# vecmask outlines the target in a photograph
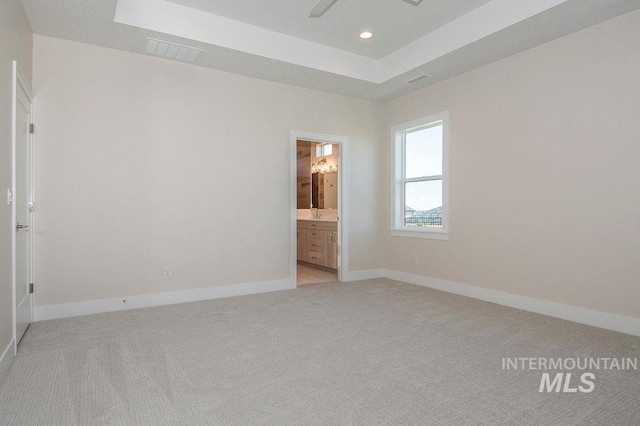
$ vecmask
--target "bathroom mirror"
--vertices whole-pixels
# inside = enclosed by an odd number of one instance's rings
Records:
[[[315,208],[322,209],[338,209],[338,177],[339,145],[298,140],[297,145],[297,209],[304,209]]]
[[[317,172],[312,174],[312,206],[319,209],[338,209],[338,198],[337,189],[338,185],[337,178],[337,173],[321,173]]]

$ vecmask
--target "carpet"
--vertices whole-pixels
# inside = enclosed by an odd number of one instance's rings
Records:
[[[0,425],[317,425],[424,424],[640,425],[640,374],[635,370],[595,370],[592,392],[539,392],[542,370],[505,370],[503,358],[640,358],[640,338],[384,279],[347,283],[321,283],[278,292],[40,322],[31,325],[21,343],[18,354],[0,387]],[[572,371],[571,389],[580,385],[580,370]]]

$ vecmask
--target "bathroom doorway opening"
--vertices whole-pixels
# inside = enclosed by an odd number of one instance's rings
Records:
[[[346,281],[348,258],[347,237],[347,199],[345,190],[347,177],[346,168],[347,138],[343,136],[297,131],[291,131],[291,277],[296,286],[308,284],[325,282]]]

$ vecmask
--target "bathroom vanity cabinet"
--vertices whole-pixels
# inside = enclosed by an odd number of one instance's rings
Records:
[[[332,269],[337,269],[338,265],[338,226],[337,222],[330,221],[310,220],[297,220],[297,257],[298,261],[304,262]]]

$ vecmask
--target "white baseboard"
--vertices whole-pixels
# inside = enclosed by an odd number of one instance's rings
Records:
[[[382,277],[464,296],[515,308],[558,318],[597,327],[633,335],[640,336],[640,319],[576,307],[495,290],[474,286],[393,270],[382,270]]]
[[[11,341],[4,351],[0,357],[0,381],[1,383],[5,376],[8,371],[11,364],[16,353],[15,343],[15,339],[12,339]]]
[[[295,282],[289,279],[236,284],[187,290],[105,299],[52,305],[35,306],[35,321],[40,321],[101,313],[134,309],[214,299],[292,289],[296,287]],[[126,299],[126,304],[122,302]]]
[[[370,269],[372,270],[349,271],[347,277],[344,281],[347,282],[379,278],[383,277],[386,271],[387,270],[381,269]]]
[[[371,269],[373,270],[349,271],[347,282],[369,279],[385,278],[431,288],[506,306],[624,333],[640,336],[640,319],[586,309],[485,288],[388,269]],[[296,288],[295,281],[290,279],[278,280],[230,285],[189,290],[71,303],[35,307],[35,320],[37,321],[156,306],[245,295]],[[3,370],[0,363],[0,375]],[[125,298],[127,303],[123,304]],[[0,362],[5,362],[4,358]]]

